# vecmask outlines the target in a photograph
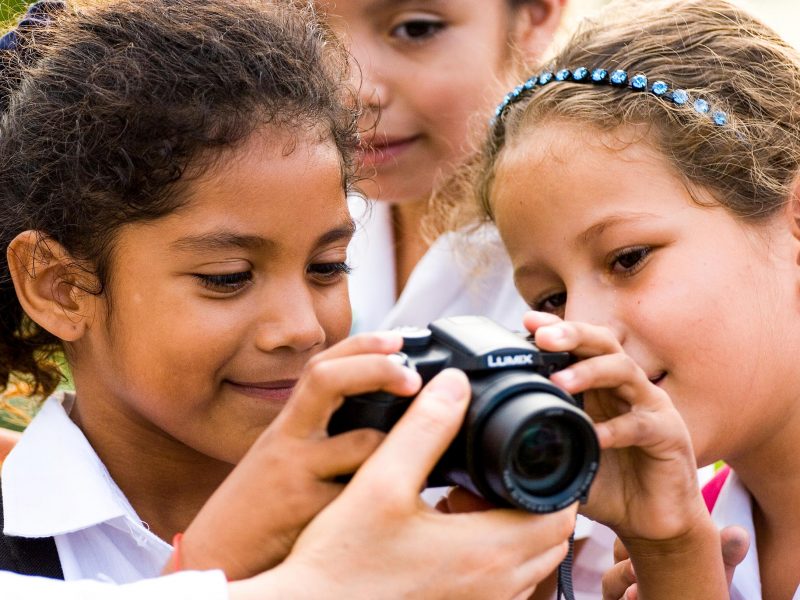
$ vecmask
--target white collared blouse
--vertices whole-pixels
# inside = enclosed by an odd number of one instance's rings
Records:
[[[350,299],[353,310],[353,332],[384,330],[400,326],[426,326],[432,321],[442,317],[462,315],[484,315],[512,330],[522,330],[522,315],[529,309],[514,286],[512,268],[496,230],[487,225],[466,241],[457,234],[446,234],[436,240],[413,270],[401,295],[396,299],[394,246],[390,205],[385,202],[370,202],[358,197],[350,197],[349,203],[350,210],[358,228],[348,251],[348,262],[352,270],[349,280]]]
[[[732,600],[761,600],[762,597],[758,555],[752,511],[752,498],[734,471],[731,471],[725,481],[711,513],[712,519],[720,529],[727,526],[736,525],[743,527],[749,533],[750,543],[748,553],[743,561],[735,569],[730,592]],[[800,586],[792,595],[792,600],[800,600]]]
[[[117,583],[127,583],[158,576],[171,554],[172,547],[150,531],[140,519],[81,431],[68,417],[73,398],[68,394],[58,394],[48,399],[3,464],[2,487],[6,535],[25,537],[54,537],[65,580],[89,579]]]

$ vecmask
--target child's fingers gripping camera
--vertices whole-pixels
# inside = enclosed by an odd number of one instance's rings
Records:
[[[425,383],[447,367],[462,369],[471,381],[472,398],[466,418],[457,436],[429,476],[428,485],[457,484],[498,505],[509,505],[539,513],[554,512],[586,497],[599,465],[599,446],[591,421],[581,409],[577,400],[550,382],[547,376],[571,363],[569,353],[541,351],[529,341],[484,317],[465,316],[439,319],[425,329],[403,329],[404,345],[397,358],[418,371]],[[331,435],[363,427],[389,431],[414,399],[378,392],[348,398],[331,419],[328,430]]]

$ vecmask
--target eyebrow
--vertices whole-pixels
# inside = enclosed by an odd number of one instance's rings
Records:
[[[629,212],[631,213],[616,214],[605,218],[589,227],[576,238],[581,245],[587,244],[599,236],[608,229],[623,224],[657,218],[659,216],[651,213],[637,212]],[[546,272],[546,269],[538,265],[524,264],[514,269],[514,279],[518,280],[524,277],[534,277]]]
[[[374,0],[365,7],[365,13],[372,14],[385,10],[389,8],[396,9],[401,9],[410,4],[420,4],[420,0]],[[446,3],[446,0],[427,0],[426,4],[428,4],[432,7],[440,6]]]
[[[657,215],[650,213],[623,213],[625,214],[614,215],[606,218],[588,227],[578,238],[582,243],[587,243],[599,236],[608,229],[622,224],[650,219],[657,218]]]
[[[259,236],[244,234],[228,230],[216,230],[197,235],[181,237],[170,244],[172,248],[181,251],[211,251],[235,249],[256,250],[276,246],[274,241]],[[352,237],[355,232],[356,227],[353,219],[348,219],[341,225],[322,234],[316,241],[317,246],[325,245]]]
[[[352,238],[355,233],[356,229],[355,221],[352,218],[348,218],[343,224],[325,233],[318,238],[316,245],[320,246],[325,245],[346,239]]]

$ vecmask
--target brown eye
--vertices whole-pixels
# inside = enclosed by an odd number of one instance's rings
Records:
[[[627,274],[635,273],[643,264],[652,251],[652,248],[644,246],[625,249],[619,253],[611,260],[611,271]]]
[[[556,314],[563,310],[564,305],[566,304],[567,294],[566,292],[561,292],[549,295],[535,302],[532,307],[535,311],[546,312]]]
[[[313,264],[308,267],[308,272],[319,281],[326,283],[337,281],[340,278],[350,273],[351,269],[345,262],[333,262],[331,263],[317,263]]]
[[[412,41],[421,41],[433,37],[445,27],[444,23],[440,21],[418,19],[404,22],[392,29],[391,33],[392,37]]]

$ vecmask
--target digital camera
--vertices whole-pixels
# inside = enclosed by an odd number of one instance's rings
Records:
[[[581,409],[579,401],[549,381],[549,375],[568,366],[573,360],[568,352],[542,352],[529,340],[484,317],[462,316],[438,319],[425,328],[401,328],[404,344],[396,359],[420,374],[426,383],[444,368],[453,367],[465,371],[471,384],[472,396],[467,415],[457,436],[429,476],[428,485],[433,486],[455,484],[468,489],[498,506],[514,506],[536,513],[554,512],[585,498],[599,466],[599,446],[591,421]],[[414,399],[377,392],[347,398],[331,418],[328,430],[331,435],[359,428],[374,428],[388,433]]]

